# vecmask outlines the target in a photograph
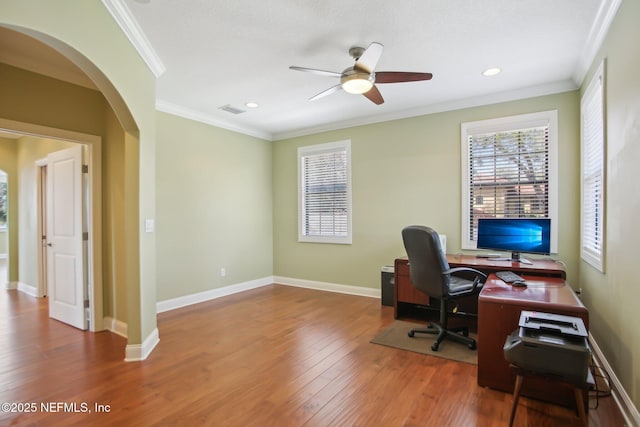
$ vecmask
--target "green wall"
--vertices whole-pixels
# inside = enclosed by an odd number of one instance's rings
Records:
[[[157,168],[157,238],[158,276],[157,299],[161,301],[217,288],[272,276],[273,262],[272,193],[271,143],[266,141],[163,113],[158,113]],[[221,278],[220,268],[225,268],[227,274]]]
[[[392,264],[395,258],[406,255],[399,234],[404,226],[414,224],[429,225],[447,236],[447,252],[454,253],[461,252],[461,159],[460,124],[466,122],[548,110],[558,110],[559,170],[559,253],[555,257],[566,262],[569,281],[577,280],[578,248],[578,223],[579,113],[578,92],[565,93],[493,105],[446,112],[317,134],[275,142],[273,150],[274,192],[274,276],[380,289],[380,266]],[[297,242],[297,146],[350,139],[352,145],[353,245],[342,245]]]
[[[640,241],[640,228],[637,221],[640,216],[640,193],[636,181],[640,156],[640,50],[637,45],[640,38],[640,2],[624,0],[583,85],[583,91],[603,58],[606,58],[606,185],[605,274],[598,271],[581,261],[579,271],[583,297],[590,313],[590,330],[624,388],[630,396],[636,408],[640,408],[640,336],[638,303],[640,299],[640,280],[638,272],[638,255],[637,246]]]
[[[124,151],[125,139],[124,132],[113,111],[107,107],[105,114],[104,138],[107,143],[103,144],[102,151],[102,176],[103,246],[102,258],[103,264],[103,302],[105,315],[123,322],[127,322],[126,276],[125,241],[123,237],[125,233],[125,212],[124,205],[125,183],[124,169],[125,159]]]

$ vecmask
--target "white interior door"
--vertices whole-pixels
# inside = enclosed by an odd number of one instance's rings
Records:
[[[83,179],[82,175],[83,155],[83,147],[78,145],[71,148],[49,154],[47,160],[47,274],[50,317],[69,324],[82,330],[86,329],[84,270],[85,266],[83,240]]]

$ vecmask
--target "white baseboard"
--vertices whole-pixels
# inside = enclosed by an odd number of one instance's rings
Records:
[[[604,369],[611,381],[611,393],[625,420],[625,425],[631,427],[640,427],[640,413],[623,387],[621,383],[599,347],[593,336],[589,333],[589,339],[590,345],[602,366],[598,366],[599,369]]]
[[[167,300],[157,302],[156,307],[156,312],[160,313],[195,304],[226,296],[272,284],[273,282],[273,276],[267,277],[246,282],[206,291],[187,295]]]
[[[183,296],[167,300],[159,301],[156,306],[156,312],[160,313],[222,297],[276,283],[284,285],[333,292],[376,298],[381,298],[381,290],[377,289],[315,281],[277,276],[272,276],[263,278],[211,290]]]
[[[37,288],[33,286],[17,281],[14,281],[5,283],[5,290],[17,290],[24,293],[34,297],[38,297]]]
[[[17,283],[13,289],[16,289],[24,293],[34,297],[38,297],[37,289],[36,287],[19,282],[15,282],[13,283]]]
[[[274,278],[274,282],[279,284],[291,286],[339,293],[362,296],[374,298],[381,298],[381,291],[379,288],[375,289],[356,286],[346,285],[324,282],[315,281],[276,276]]]
[[[127,345],[125,349],[125,362],[142,361],[146,359],[160,341],[159,337],[159,333],[156,327],[143,342],[142,344],[131,345]]]
[[[121,321],[110,317],[105,317],[103,320],[103,328],[104,328],[122,337],[127,338],[128,327],[127,323]]]

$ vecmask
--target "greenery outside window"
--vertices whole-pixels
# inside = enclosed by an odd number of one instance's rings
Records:
[[[467,123],[461,124],[462,180],[462,240],[461,245],[463,249],[476,249],[478,218],[551,218],[551,252],[557,252],[557,110],[549,111]]]
[[[6,229],[7,224],[8,208],[8,190],[7,185],[6,174],[0,172],[0,229]]]
[[[350,140],[298,148],[299,211],[299,242],[310,242],[352,244],[351,208],[351,159]]]

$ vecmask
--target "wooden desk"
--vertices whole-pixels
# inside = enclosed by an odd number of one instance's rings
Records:
[[[500,261],[489,258],[478,258],[472,255],[457,255],[447,254],[447,261],[452,268],[457,267],[469,267],[474,268],[488,274],[495,272],[508,270],[513,271],[520,275],[525,274],[529,275],[566,278],[566,274],[563,266],[557,262],[551,259],[530,259],[533,264],[526,264],[510,261]]]
[[[516,376],[505,359],[503,349],[506,337],[517,328],[521,310],[528,310],[567,315],[581,318],[588,330],[588,311],[564,279],[549,277],[523,276],[529,285],[525,288],[513,287],[505,283],[494,275],[490,275],[481,292],[478,299],[478,384],[511,393],[514,389]],[[532,378],[523,384],[521,394],[538,399],[555,403],[570,407],[575,407],[575,394],[569,386],[562,386],[543,378]],[[589,401],[585,391],[585,402]]]
[[[510,270],[520,274],[524,274],[540,276],[566,278],[565,272],[562,265],[550,259],[532,260],[534,264],[531,265],[508,261],[497,261],[492,259],[478,258],[472,255],[455,255],[447,254],[447,261],[451,267],[471,267],[488,274],[498,271]],[[394,313],[395,318],[407,317],[416,309],[430,307],[430,302],[427,296],[414,288],[410,281],[408,259],[404,257],[395,260]],[[474,297],[474,301],[462,302],[465,306],[461,309],[466,312],[477,313],[477,304]]]

